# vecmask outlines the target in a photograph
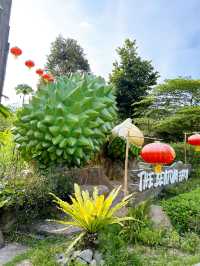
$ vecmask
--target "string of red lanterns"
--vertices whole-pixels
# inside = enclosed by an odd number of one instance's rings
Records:
[[[54,82],[55,78],[50,74],[46,73],[47,74],[44,74],[44,70],[39,68],[35,70],[36,74],[43,78],[45,82]],[[22,50],[19,47],[15,46],[10,49],[10,53],[16,58],[17,58],[22,54]],[[35,62],[32,60],[26,60],[24,63],[26,67],[29,67],[27,68],[32,69],[34,66],[35,68]]]

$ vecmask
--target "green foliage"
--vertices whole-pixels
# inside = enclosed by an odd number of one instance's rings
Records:
[[[184,133],[185,132],[189,132],[200,131],[200,127],[199,123],[200,119],[200,106],[194,106],[190,107],[187,107],[179,108],[176,113],[166,118],[164,118],[159,122],[155,125],[155,131],[159,136],[172,140],[176,139],[179,140],[183,139]]]
[[[150,227],[145,227],[147,228],[142,228],[138,235],[138,239],[142,244],[150,246],[157,246],[162,244],[162,240],[164,235],[164,230],[154,229]]]
[[[157,97],[157,104],[164,107],[168,107],[171,111],[172,113],[174,112],[182,106],[198,106],[200,103],[200,80],[195,80],[182,78],[179,78],[175,79],[170,79],[166,80],[163,84],[158,85],[155,90],[155,93]]]
[[[18,121],[16,122],[15,139],[23,156],[28,160],[34,159],[45,165],[61,163],[65,163],[69,167],[80,166],[86,163],[95,153],[99,151],[112,127],[116,117],[115,97],[113,96],[111,87],[106,85],[105,81],[102,78],[89,75],[74,74],[69,77],[59,78],[55,84],[50,84],[40,89],[32,99],[29,104],[24,106],[22,110],[18,115]]]
[[[20,156],[18,151],[13,140],[13,136],[11,132],[8,130],[9,131],[0,132],[1,145],[0,146],[0,178],[6,177],[9,178],[13,178],[18,177],[23,169],[26,169],[27,165],[24,161]]]
[[[0,115],[1,115],[6,118],[9,117],[10,113],[10,112],[9,108],[8,108],[2,104],[0,102]]]
[[[188,163],[192,165],[193,170],[197,170],[200,169],[200,163],[199,152],[196,152],[193,146],[188,144],[186,144],[186,148],[187,162]],[[178,142],[176,143],[170,143],[170,144],[174,149],[176,152],[176,160],[184,162],[185,161],[184,142]]]
[[[88,61],[85,57],[84,53],[83,48],[80,47],[76,40],[68,38],[69,39],[64,39],[61,35],[56,38],[55,42],[52,43],[51,48],[50,54],[48,55],[47,60],[46,69],[56,77],[64,75],[66,75],[80,71],[86,72],[90,72],[90,67],[88,63]]]
[[[113,203],[117,196],[121,188],[113,189],[107,197],[103,195],[99,195],[98,190],[95,186],[94,190],[91,197],[88,191],[81,191],[80,187],[75,183],[74,188],[75,192],[73,197],[71,196],[72,205],[60,199],[53,194],[51,195],[54,197],[54,201],[58,206],[60,210],[69,215],[72,220],[68,221],[62,220],[64,221],[57,221],[63,224],[76,226],[83,229],[86,233],[96,233],[107,225],[112,224],[118,224],[123,225],[122,222],[130,219],[128,217],[118,218],[115,213],[123,207],[126,206],[132,197],[132,195],[125,197],[117,204],[113,205]]]
[[[127,241],[135,244],[136,243],[140,241],[140,234],[143,228],[147,227],[150,224],[148,215],[149,211],[150,203],[149,201],[144,201],[134,208],[130,208],[129,211],[129,216],[134,218],[134,222],[132,221],[128,221],[126,224],[126,226],[122,232],[123,236]]]
[[[68,176],[62,175],[55,172],[51,171],[45,176],[39,173],[32,170],[27,177],[16,178],[14,179],[2,180],[0,183],[0,202],[4,202],[3,209],[4,211],[8,210],[12,210],[13,216],[17,218],[17,223],[21,224],[30,222],[35,219],[49,216],[49,213],[52,206],[51,203],[51,199],[49,193],[53,192],[57,194],[62,198],[66,199],[71,191],[72,187],[72,179]]]
[[[110,226],[106,227],[99,235],[99,247],[102,253],[103,253],[103,257],[105,261],[105,265],[108,266],[130,266],[134,265],[135,266],[139,266],[143,265],[139,255],[134,250],[130,252],[128,248],[127,242],[121,237],[120,232],[120,228],[117,226],[113,225],[112,227]]]
[[[116,137],[106,144],[106,148],[105,149],[106,155],[110,158],[114,160],[119,160],[124,161],[125,159],[126,141],[123,139],[119,137]],[[141,149],[138,147],[132,144],[131,144],[129,148],[129,159],[131,159],[138,158]]]
[[[181,247],[180,247],[182,251],[190,253],[194,253],[193,254],[200,251],[200,239],[198,235],[192,232],[188,233],[186,233],[182,239],[181,243]]]
[[[180,233],[185,232],[192,231],[198,233],[200,233],[200,190],[198,187],[198,189],[191,191],[192,192],[182,194],[167,200],[162,200],[162,205],[164,209],[167,213],[171,219],[172,222],[175,227]]]
[[[134,122],[140,127],[148,134],[154,135],[170,140],[183,140],[183,132],[191,132],[200,130],[199,122],[200,118],[200,106],[199,108],[200,100],[200,80],[196,80],[180,78],[175,79],[167,80],[164,83],[157,86],[152,90],[150,94],[142,99],[138,102],[133,105],[133,112],[136,113],[136,118]]]
[[[153,67],[150,61],[143,60],[138,56],[137,52],[136,41],[132,41],[127,38],[124,43],[123,47],[119,47],[117,50],[118,56],[119,54],[120,61],[113,64],[113,70],[110,76],[110,81],[116,89],[117,104],[119,111],[119,116],[123,119],[129,117],[131,117],[134,112],[134,107],[133,109],[132,104],[140,100],[142,96],[146,95],[151,86],[155,85],[158,77],[158,72],[154,71]]]

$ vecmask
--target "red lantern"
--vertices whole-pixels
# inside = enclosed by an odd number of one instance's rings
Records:
[[[36,71],[36,75],[37,74],[40,76],[42,76],[44,72],[42,69],[37,69]]]
[[[16,58],[22,54],[22,50],[18,47],[12,47],[10,50],[11,54],[13,54],[15,58]]]
[[[153,142],[155,143],[148,144],[144,146],[140,154],[143,160],[148,163],[152,164],[155,166],[154,169],[156,173],[160,173],[162,170],[162,165],[169,164],[171,164],[174,160],[176,155],[174,149],[170,146],[167,144],[162,143],[158,142]]]
[[[53,82],[54,81],[54,77],[52,75],[45,73],[47,74],[43,74],[43,76],[42,76],[45,82]]]
[[[189,137],[188,138],[188,143],[191,145],[196,146],[195,149],[196,151],[200,151],[200,134],[195,134]]]
[[[54,82],[54,77],[51,75],[50,74],[49,81],[50,82]]]
[[[26,62],[25,60],[25,65],[30,69],[35,66],[35,63],[31,60],[27,60]]]

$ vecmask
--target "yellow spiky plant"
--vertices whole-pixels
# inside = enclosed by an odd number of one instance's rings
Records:
[[[71,204],[61,200],[53,194],[50,194],[54,197],[54,201],[57,205],[60,210],[69,215],[72,219],[69,221],[57,221],[66,225],[71,225],[76,226],[82,229],[88,233],[95,233],[104,227],[109,224],[119,224],[123,226],[122,222],[128,220],[133,218],[127,217],[120,217],[122,218],[116,216],[116,212],[123,207],[126,206],[129,201],[132,197],[132,194],[125,197],[118,203],[114,204],[113,203],[117,196],[121,188],[121,187],[112,190],[106,198],[104,195],[99,195],[97,187],[95,187],[93,192],[91,196],[90,196],[88,191],[81,191],[80,186],[76,184],[74,186],[74,192],[75,190],[74,196],[71,196]]]

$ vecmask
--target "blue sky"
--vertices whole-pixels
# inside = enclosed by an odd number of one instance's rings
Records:
[[[125,38],[136,39],[140,56],[146,59],[151,60],[154,67],[161,75],[160,81],[169,78],[180,76],[191,76],[194,78],[200,78],[200,25],[199,21],[200,9],[200,0],[194,0],[187,1],[179,0],[69,0],[13,0],[12,11],[10,25],[10,40],[11,46],[17,45],[23,49],[23,55],[19,60],[15,60],[9,54],[4,93],[10,97],[10,102],[15,102],[20,100],[14,93],[14,87],[20,83],[27,83],[34,87],[36,86],[37,78],[33,71],[28,71],[23,64],[26,59],[33,59],[36,63],[38,67],[43,67],[45,60],[50,48],[50,44],[56,37],[60,33],[65,37],[75,38],[83,48],[91,66],[92,71],[96,74],[107,78],[112,69],[112,63],[117,57],[115,50],[118,46],[121,46]]]

